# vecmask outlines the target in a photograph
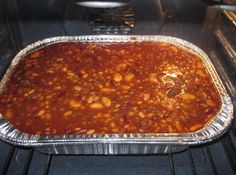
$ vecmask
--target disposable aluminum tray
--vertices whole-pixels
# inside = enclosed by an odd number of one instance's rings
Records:
[[[20,131],[16,129],[0,115],[0,138],[5,141],[12,144],[22,146],[32,147],[41,152],[53,154],[135,154],[167,153],[182,151],[190,145],[193,145],[205,143],[217,138],[227,131],[233,118],[233,104],[222,83],[213,65],[208,57],[201,49],[190,43],[181,39],[165,36],[123,36],[100,35],[96,36],[87,36],[65,37],[56,37],[42,40],[28,46],[16,55],[0,83],[0,94],[3,90],[5,85],[10,78],[15,68],[21,59],[31,52],[48,45],[60,42],[102,42],[106,43],[121,42],[139,42],[146,41],[170,43],[187,50],[197,55],[201,58],[215,85],[219,93],[221,101],[221,108],[217,115],[202,129],[195,132],[187,133],[163,133],[141,134],[105,134],[83,135],[51,135],[47,136],[39,135],[31,135]]]

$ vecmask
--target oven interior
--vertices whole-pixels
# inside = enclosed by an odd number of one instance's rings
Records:
[[[201,48],[208,54],[233,101],[236,106],[236,1],[232,0],[225,1],[199,0],[140,0],[132,1],[127,5],[114,8],[90,8],[79,5],[80,0],[40,0],[36,1],[30,0],[0,0],[0,76],[4,74],[10,62],[16,53],[29,44],[47,38],[57,36],[70,36],[108,34],[119,34],[123,35],[127,34],[148,35],[167,35],[181,38],[189,41]],[[198,146],[193,146],[182,152],[178,153],[162,155],[144,155],[136,156],[132,155],[124,156],[120,155],[116,156],[98,156],[48,155],[40,153],[30,148],[15,147],[4,142],[0,141],[0,174],[46,174],[138,174],[210,174],[236,174],[236,122],[234,121],[230,130],[221,138],[211,143]]]

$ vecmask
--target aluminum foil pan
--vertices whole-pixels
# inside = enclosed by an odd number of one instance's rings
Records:
[[[182,151],[190,145],[202,144],[213,140],[225,133],[230,126],[233,116],[233,104],[225,88],[208,56],[202,50],[190,43],[181,39],[165,36],[123,36],[99,35],[97,36],[87,36],[65,37],[56,37],[43,40],[30,45],[18,53],[12,61],[10,66],[0,83],[0,94],[11,75],[14,71],[14,69],[21,59],[31,52],[50,44],[61,42],[103,42],[107,43],[118,42],[140,42],[144,41],[163,42],[170,43],[196,54],[201,58],[215,85],[220,95],[221,103],[221,108],[217,115],[202,129],[195,132],[187,133],[169,133],[147,134],[105,134],[83,135],[51,135],[47,136],[26,134],[16,129],[0,115],[0,138],[9,143],[22,146],[32,147],[41,152],[53,154],[132,154],[168,153]]]

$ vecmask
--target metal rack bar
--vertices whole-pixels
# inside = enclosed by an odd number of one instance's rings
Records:
[[[214,175],[218,175],[215,164],[214,162],[209,148],[207,144],[205,147],[205,148],[207,155],[210,161],[213,172]]]
[[[188,155],[191,167],[192,173],[193,175],[197,175],[194,162],[193,159],[192,154],[190,149],[186,150],[188,151]]]
[[[50,166],[51,164],[52,156],[53,155],[49,154],[47,159],[46,164],[45,166],[43,175],[48,175],[49,173]]]
[[[174,164],[172,156],[172,154],[167,155],[169,156],[169,162],[171,171],[171,175],[175,175],[175,171]]]
[[[27,156],[23,170],[23,174],[22,172],[23,175],[27,175],[28,173],[32,158],[34,150],[33,152],[33,149],[30,149],[27,155]]]
[[[206,153],[204,149],[204,147],[202,147],[200,148],[202,157],[204,161],[205,163],[207,159],[206,157],[207,157]]]
[[[228,159],[229,159],[230,164],[232,169],[235,175],[236,173],[236,148],[235,148],[231,139],[228,135],[224,137],[224,139],[223,137],[221,141],[223,145],[225,151]]]
[[[7,156],[5,160],[4,165],[0,173],[1,175],[5,175],[7,172],[10,165],[11,159],[12,161],[12,158],[16,149],[16,147],[15,146],[11,146]]]

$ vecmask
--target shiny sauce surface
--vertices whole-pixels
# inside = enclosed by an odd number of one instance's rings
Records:
[[[29,54],[20,61],[0,97],[0,113],[16,128],[23,132],[42,135],[57,134],[98,134],[121,133],[181,133],[192,132],[200,129],[217,114],[221,105],[219,95],[207,71],[199,57],[185,50],[170,44],[154,42],[114,43],[107,44],[101,43],[73,43],[67,42],[53,44],[40,49]]]

